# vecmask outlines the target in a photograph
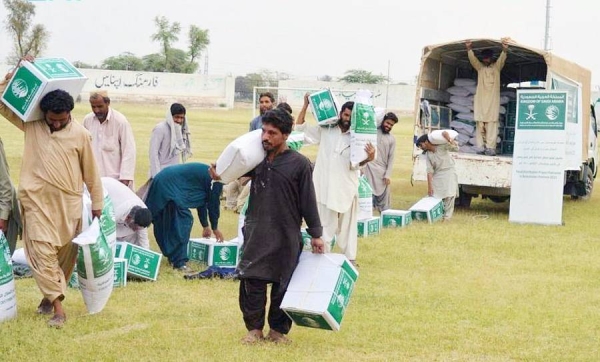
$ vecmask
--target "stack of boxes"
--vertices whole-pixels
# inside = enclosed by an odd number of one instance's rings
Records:
[[[373,198],[372,188],[365,176],[361,176],[359,179],[358,195],[359,199],[359,206],[357,228],[358,226],[358,237],[366,237],[380,234],[380,217],[373,217],[373,205],[372,196]]]
[[[501,148],[500,153],[504,155],[512,155],[514,147],[514,141],[516,121],[516,100],[510,100],[506,106],[505,124],[504,129],[500,129],[499,133],[502,138]]]

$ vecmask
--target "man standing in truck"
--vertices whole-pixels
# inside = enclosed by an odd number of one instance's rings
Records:
[[[492,156],[496,155],[496,142],[498,135],[498,121],[500,105],[500,77],[501,71],[504,66],[507,56],[506,51],[508,44],[506,39],[502,39],[502,51],[497,60],[493,63],[493,51],[490,49],[485,49],[481,52],[482,60],[477,59],[472,49],[472,42],[467,40],[465,44],[468,52],[469,61],[478,74],[478,82],[474,102],[474,118],[476,122],[476,142],[478,147],[484,147],[486,155]]]

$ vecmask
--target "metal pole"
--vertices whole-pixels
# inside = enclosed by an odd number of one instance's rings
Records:
[[[388,99],[390,80],[390,60],[388,60],[387,78],[386,94],[385,103],[385,107],[387,111],[388,103]]]
[[[549,51],[550,49],[549,41],[550,35],[549,36],[550,24],[550,18],[551,0],[547,0],[546,9],[546,18],[545,31],[544,46],[544,50]]]

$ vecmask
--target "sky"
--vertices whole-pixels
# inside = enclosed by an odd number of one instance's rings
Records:
[[[504,0],[493,2],[469,0],[335,0],[273,1],[223,0],[216,1],[190,0],[31,0],[36,6],[35,22],[45,25],[51,36],[44,56],[64,57],[72,61],[78,60],[92,64],[100,64],[105,58],[129,51],[140,56],[161,51],[159,45],[150,39],[156,28],[152,19],[159,15],[180,23],[182,28],[179,41],[174,46],[187,49],[187,30],[191,24],[209,30],[208,73],[216,75],[243,75],[264,69],[287,73],[296,79],[316,79],[327,74],[335,79],[351,69],[361,69],[390,77],[393,82],[414,82],[418,72],[422,48],[427,45],[466,39],[512,37],[516,42],[543,49],[547,0]],[[596,34],[600,4],[598,0],[551,0],[550,41],[552,52],[592,70],[594,84],[600,85],[600,43]],[[5,30],[0,35],[0,64],[11,51],[12,41]],[[0,16],[5,26],[7,13],[5,7],[0,7]],[[204,71],[204,57],[199,64]]]

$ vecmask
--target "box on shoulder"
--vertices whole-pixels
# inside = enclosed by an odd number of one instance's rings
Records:
[[[43,118],[39,105],[42,98],[48,93],[57,89],[61,89],[66,91],[75,99],[78,97],[86,82],[87,78],[69,62],[63,58],[40,58],[32,62],[23,61],[10,80],[1,98],[2,102],[16,114],[25,122],[39,120]]]
[[[281,309],[299,326],[329,330],[339,331],[358,277],[359,273],[343,254],[315,254],[308,252],[303,252],[300,257],[298,265],[294,271],[281,305]]]

